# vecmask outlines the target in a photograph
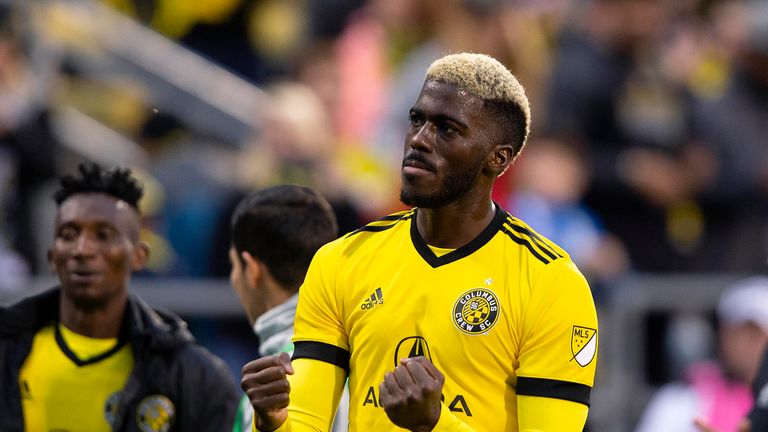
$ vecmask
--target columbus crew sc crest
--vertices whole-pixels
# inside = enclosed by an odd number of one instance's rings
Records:
[[[473,288],[460,296],[454,304],[452,318],[454,323],[459,330],[467,334],[474,335],[485,333],[489,331],[497,322],[499,314],[499,305],[497,296],[487,288]]]
[[[141,432],[166,432],[170,430],[174,420],[175,414],[175,407],[172,401],[165,396],[161,395],[152,395],[143,399],[140,403],[137,409],[137,423]]]

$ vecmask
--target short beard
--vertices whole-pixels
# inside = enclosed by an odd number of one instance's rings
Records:
[[[470,191],[475,185],[478,179],[481,174],[483,161],[480,159],[477,164],[463,171],[450,174],[445,179],[441,189],[437,192],[432,194],[419,194],[407,187],[404,180],[401,187],[400,196],[400,201],[409,206],[424,208],[440,208],[452,203]]]

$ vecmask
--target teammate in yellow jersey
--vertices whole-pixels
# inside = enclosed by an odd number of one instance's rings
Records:
[[[293,360],[285,354],[256,360],[244,366],[242,384],[256,412],[254,428],[261,431],[327,430],[345,380],[349,376],[350,402],[349,431],[581,431],[586,421],[598,347],[597,317],[589,286],[564,250],[541,236],[492,201],[491,192],[495,179],[509,168],[526,143],[531,115],[523,88],[505,67],[487,55],[463,53],[445,56],[430,66],[420,95],[412,108],[403,157],[401,201],[415,208],[385,217],[322,247],[316,254],[300,292],[295,325]]]
[[[55,197],[57,208],[53,243],[49,252],[49,263],[59,278],[60,286],[0,310],[0,372],[3,384],[0,390],[0,431],[34,431],[221,431],[231,429],[238,403],[237,389],[224,363],[195,342],[182,320],[171,313],[155,310],[127,291],[132,273],[143,268],[149,253],[149,245],[139,240],[140,224],[139,201],[143,194],[141,186],[128,169],[104,169],[97,165],[81,165],[79,175],[63,177]]]

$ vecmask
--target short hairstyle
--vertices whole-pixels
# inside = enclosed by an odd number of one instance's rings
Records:
[[[321,246],[337,237],[338,233],[337,221],[330,204],[316,191],[308,187],[293,185],[279,185],[255,192],[242,199],[234,211],[231,221],[231,242],[241,260],[240,253],[245,251],[265,263],[271,274],[280,285],[289,290],[296,289],[302,284],[310,263],[315,253]]]
[[[88,164],[80,163],[78,167],[79,175],[67,175],[60,178],[60,189],[55,192],[53,197],[58,206],[75,194],[94,193],[103,193],[114,197],[127,203],[139,212],[139,202],[143,195],[143,188],[141,184],[133,175],[130,169],[122,167],[106,169],[95,163]]]
[[[497,60],[487,55],[472,53],[460,53],[445,56],[433,62],[427,70],[426,80],[445,82],[464,89],[485,101],[485,106],[490,108],[498,116],[504,128],[505,139],[510,140],[513,144],[513,157],[518,155],[523,148],[529,135],[531,119],[529,103],[523,87],[512,73]]]

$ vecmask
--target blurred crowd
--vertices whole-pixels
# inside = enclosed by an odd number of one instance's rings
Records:
[[[631,272],[765,271],[768,249],[768,2],[743,0],[269,0],[101,0],[105,4],[222,67],[265,92],[265,99],[253,117],[252,132],[237,142],[227,142],[170,110],[156,108],[151,90],[133,75],[94,78],[65,56],[47,53],[45,62],[36,61],[47,48],[36,36],[33,2],[0,1],[0,287],[17,290],[29,276],[48,274],[44,252],[50,241],[50,190],[56,177],[82,159],[99,158],[130,165],[143,177],[147,191],[145,236],[154,247],[148,275],[216,277],[228,275],[227,228],[234,203],[247,191],[283,182],[312,185],[333,202],[342,234],[399,208],[399,168],[408,109],[418,95],[425,68],[444,53],[465,51],[489,53],[507,65],[526,87],[533,111],[532,137],[515,167],[497,181],[494,199],[567,250],[591,280],[598,303],[604,300],[611,282]],[[70,106],[125,138],[125,149],[88,152],[62,136],[58,119]]]

